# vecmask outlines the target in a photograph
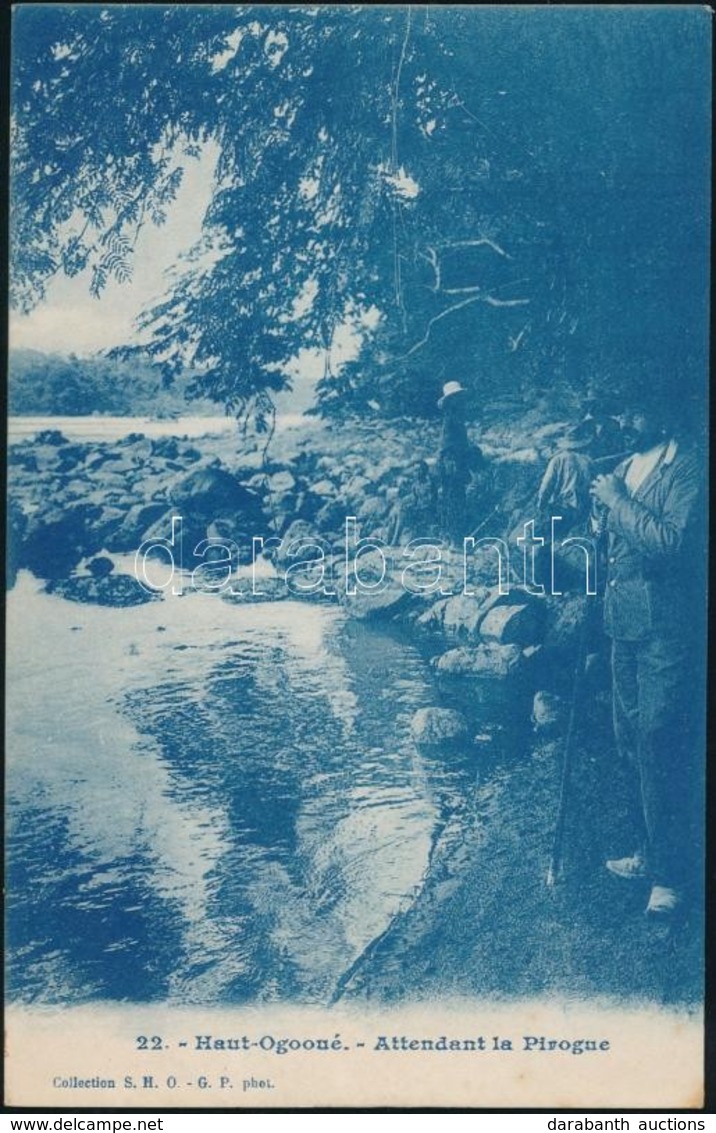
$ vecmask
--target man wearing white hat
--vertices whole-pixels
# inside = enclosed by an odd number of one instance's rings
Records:
[[[442,409],[447,399],[454,396],[465,392],[464,388],[456,381],[449,381],[443,385],[442,396],[438,401],[438,407]]]
[[[444,384],[438,406],[444,412],[437,466],[440,495],[440,518],[441,534],[452,542],[461,543],[465,533],[466,492],[474,453],[468,437],[465,422],[465,390],[458,381],[451,380]]]

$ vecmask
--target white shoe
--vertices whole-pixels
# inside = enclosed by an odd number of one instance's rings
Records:
[[[625,879],[637,879],[644,878],[647,872],[646,865],[643,855],[638,851],[632,855],[619,859],[606,860],[605,864],[607,869],[615,876]]]
[[[680,903],[680,897],[677,891],[671,888],[658,885],[653,885],[646,911],[649,916],[653,914],[659,916],[671,914],[675,911]]]

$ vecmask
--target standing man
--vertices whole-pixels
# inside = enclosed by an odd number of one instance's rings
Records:
[[[466,492],[474,456],[467,432],[465,421],[465,391],[458,381],[449,381],[443,386],[442,395],[437,404],[442,411],[443,417],[437,466],[439,489],[441,535],[453,543],[461,546],[466,532]]]
[[[618,752],[628,765],[632,838],[630,856],[606,861],[607,870],[621,879],[648,878],[652,884],[646,912],[657,917],[672,914],[680,903],[686,883],[695,871],[701,834],[701,808],[698,801],[703,772],[699,756],[699,716],[705,713],[703,670],[705,646],[705,585],[702,573],[704,551],[701,528],[705,523],[701,492],[701,463],[697,454],[667,423],[674,418],[674,403],[649,393],[634,400],[629,415],[637,450],[611,474],[596,476],[591,494],[607,510],[608,560],[604,613],[606,634],[612,638],[613,719]]]
[[[582,422],[567,431],[558,444],[557,450],[550,459],[541,481],[538,492],[537,507],[540,512],[548,508],[553,513],[558,510],[564,522],[564,530],[568,532],[587,521],[590,508],[590,486],[593,474],[592,463],[588,451],[594,438],[593,430],[587,422]]]

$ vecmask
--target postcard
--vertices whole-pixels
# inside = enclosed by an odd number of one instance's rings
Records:
[[[5,1097],[7,1106],[104,1109],[367,1107],[699,1109],[704,1099],[704,827],[711,12],[703,6],[16,5],[12,16],[10,325],[8,470]]]

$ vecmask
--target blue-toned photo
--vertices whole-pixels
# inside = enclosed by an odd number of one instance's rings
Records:
[[[703,999],[711,12],[702,7],[21,4],[12,19],[7,617],[6,1004],[21,1020],[83,1008],[314,1009],[373,1013],[463,1005],[577,1004],[699,1021]],[[523,1051],[573,1053],[577,1034],[530,1035]],[[91,1104],[129,1104],[125,1098],[97,1086]]]

